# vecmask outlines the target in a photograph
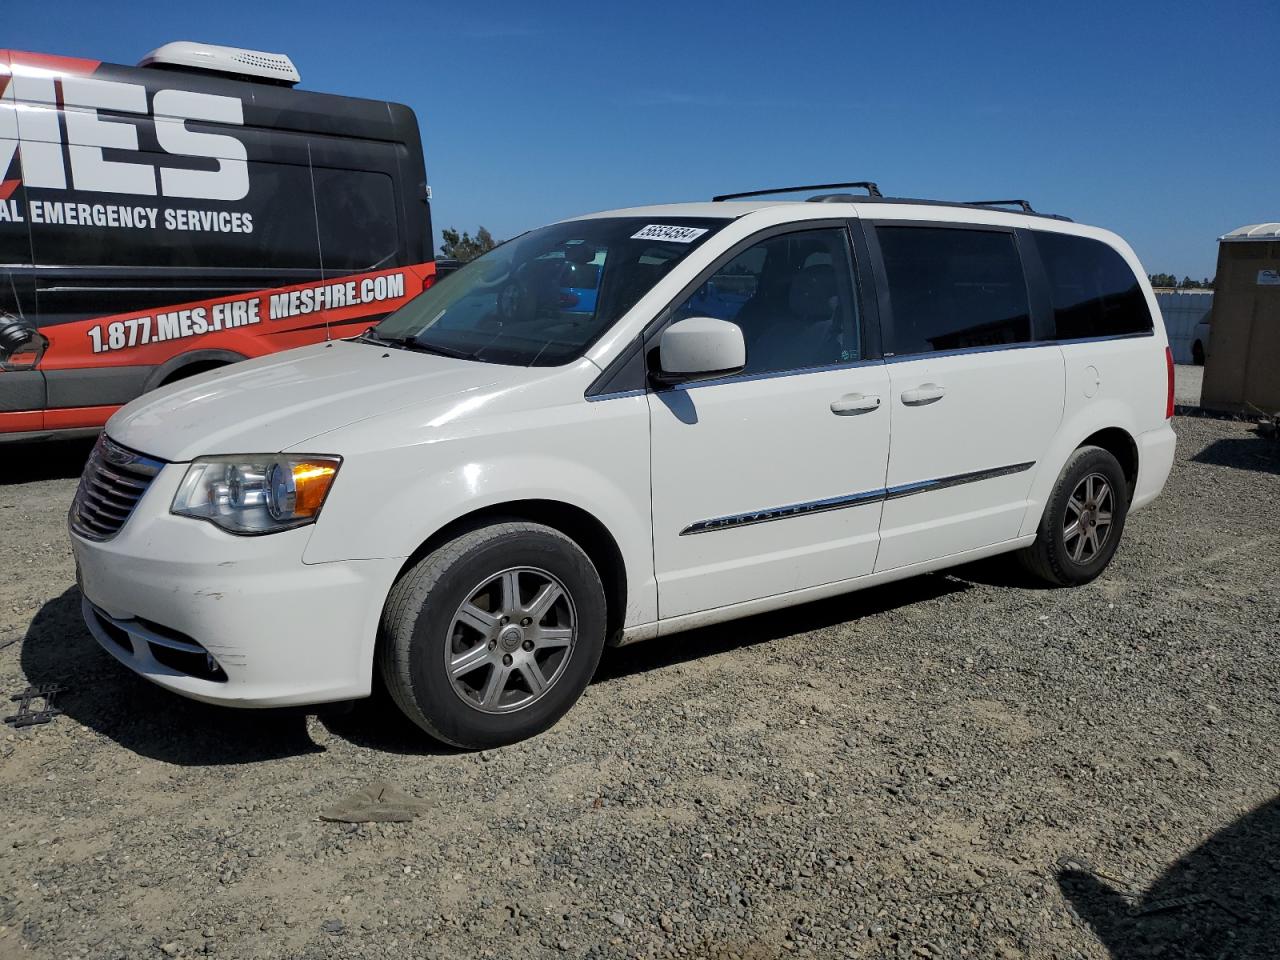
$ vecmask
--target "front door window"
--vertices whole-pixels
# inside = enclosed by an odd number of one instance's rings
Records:
[[[780,235],[756,244],[726,263],[677,309],[675,320],[700,315],[735,322],[743,331],[747,355],[746,374],[764,374],[796,369],[820,368],[861,360],[860,326],[847,235],[843,229],[829,228]]]

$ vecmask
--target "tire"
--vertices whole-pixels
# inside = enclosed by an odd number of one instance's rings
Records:
[[[1078,586],[1092,581],[1108,566],[1118,547],[1127,517],[1130,492],[1121,465],[1110,452],[1095,446],[1085,446],[1074,451],[1064,467],[1048,499],[1034,542],[1016,554],[1023,566],[1039,579],[1056,586]],[[1092,488],[1098,502],[1090,504],[1086,492],[1090,478],[1095,478]],[[1081,518],[1075,505],[1083,501],[1087,515]],[[1104,527],[1102,521],[1104,513],[1110,513],[1110,522]],[[1109,490],[1109,497],[1101,495],[1104,483]],[[1087,521],[1077,525],[1072,533],[1072,520]]]
[[[1192,357],[1194,365],[1201,366],[1205,366],[1205,352],[1203,344],[1198,339],[1193,343],[1192,350]]]
[[[192,377],[218,369],[228,365],[225,361],[205,361],[192,363],[177,369],[167,376],[158,386],[165,386],[183,381]]]
[[[593,676],[603,650],[606,633],[606,600],[599,574],[583,550],[564,534],[540,524],[513,521],[496,523],[466,533],[441,546],[405,572],[391,590],[383,611],[378,647],[378,669],[395,703],[410,720],[436,739],[461,748],[485,749],[512,743],[537,735],[554,725],[578,699]]]

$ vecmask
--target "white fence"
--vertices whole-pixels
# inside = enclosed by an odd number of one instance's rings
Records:
[[[1175,363],[1188,364],[1193,362],[1191,349],[1196,325],[1207,316],[1213,304],[1213,292],[1205,290],[1189,291],[1157,291],[1156,296],[1163,318]]]

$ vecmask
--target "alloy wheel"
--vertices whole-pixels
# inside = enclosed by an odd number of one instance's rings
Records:
[[[1068,556],[1076,564],[1087,564],[1098,555],[1108,540],[1113,523],[1114,503],[1114,491],[1108,479],[1099,473],[1090,473],[1078,483],[1067,503],[1063,524],[1063,542]]]
[[[526,708],[543,696],[559,680],[572,656],[577,634],[576,614],[571,596],[560,580],[547,571],[533,566],[506,569],[485,579],[470,592],[454,614],[445,651],[445,668],[455,693],[470,706],[485,713],[508,713]]]

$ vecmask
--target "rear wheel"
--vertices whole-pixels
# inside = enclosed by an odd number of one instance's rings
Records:
[[[1064,586],[1080,585],[1096,578],[1108,565],[1117,550],[1127,516],[1129,497],[1128,484],[1120,464],[1110,452],[1099,447],[1087,446],[1076,450],[1064,467],[1048,499],[1034,543],[1018,553],[1019,558],[1028,570],[1049,583]]]
[[[164,386],[185,380],[200,374],[226,366],[226,361],[202,361],[188,364],[174,371],[165,378],[158,386]]]
[[[554,529],[527,522],[508,522],[480,528],[441,546],[405,573],[390,593],[382,619],[379,664],[384,681],[400,709],[430,735],[456,746],[481,749],[511,743],[537,734],[555,724],[583,692],[595,671],[604,646],[606,614],[603,586],[591,561],[576,543]]]

